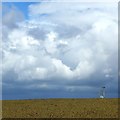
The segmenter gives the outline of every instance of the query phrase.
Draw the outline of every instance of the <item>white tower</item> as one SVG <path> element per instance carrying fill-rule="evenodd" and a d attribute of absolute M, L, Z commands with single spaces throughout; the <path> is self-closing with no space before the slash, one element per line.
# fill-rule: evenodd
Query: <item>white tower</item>
<path fill-rule="evenodd" d="M 102 87 L 100 91 L 100 98 L 105 98 L 105 87 Z"/>

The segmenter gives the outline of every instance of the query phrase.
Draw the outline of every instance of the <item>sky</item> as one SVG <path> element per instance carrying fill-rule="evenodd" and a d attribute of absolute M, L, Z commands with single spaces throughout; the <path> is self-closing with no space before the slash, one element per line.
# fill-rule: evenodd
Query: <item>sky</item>
<path fill-rule="evenodd" d="M 2 4 L 2 23 L 3 27 L 2 32 L 2 72 L 0 72 L 2 79 L 3 99 L 28 99 L 51 98 L 98 98 L 101 87 L 106 86 L 106 97 L 110 98 L 118 96 L 118 17 L 117 19 L 118 12 L 117 3 L 96 3 L 64 2 L 44 2 L 8 2 Z"/>

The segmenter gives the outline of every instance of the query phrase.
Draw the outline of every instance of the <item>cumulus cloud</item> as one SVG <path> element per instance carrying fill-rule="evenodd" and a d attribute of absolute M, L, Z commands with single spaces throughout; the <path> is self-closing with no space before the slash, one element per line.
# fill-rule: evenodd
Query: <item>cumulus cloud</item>
<path fill-rule="evenodd" d="M 3 34 L 3 78 L 5 78 L 3 82 L 8 80 L 5 76 L 13 73 L 17 77 L 13 80 L 21 82 L 30 81 L 25 87 L 44 89 L 52 88 L 56 88 L 55 86 L 63 88 L 68 91 L 80 90 L 83 88 L 89 90 L 92 86 L 89 82 L 94 82 L 97 87 L 97 82 L 102 84 L 102 80 L 97 78 L 100 78 L 106 81 L 108 79 L 113 79 L 103 83 L 108 84 L 112 82 L 117 81 L 117 58 L 118 50 L 117 46 L 118 42 L 117 35 L 117 4 L 104 4 L 104 5 L 96 3 L 97 4 L 71 3 L 41 2 L 41 3 L 29 5 L 29 19 L 23 21 L 17 19 L 18 14 L 23 15 L 19 12 L 13 11 L 14 8 L 3 16 L 4 29 L 3 32 L 6 31 L 7 37 L 7 39 L 5 34 Z M 73 81 L 79 84 L 80 88 L 76 87 L 76 85 L 70 85 Z M 11 26 L 15 28 L 10 31 L 8 29 L 12 27 Z M 41 81 L 42 82 L 38 85 L 37 81 Z M 14 26 L 17 21 L 17 27 Z M 48 82 L 51 81 L 51 83 Z"/>

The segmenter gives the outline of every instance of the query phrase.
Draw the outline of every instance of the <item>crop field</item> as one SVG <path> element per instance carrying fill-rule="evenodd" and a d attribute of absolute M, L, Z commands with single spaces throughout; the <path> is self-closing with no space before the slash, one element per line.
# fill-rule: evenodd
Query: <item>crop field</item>
<path fill-rule="evenodd" d="M 36 100 L 3 100 L 2 105 L 2 112 L 3 118 L 118 118 L 118 99 L 38 99 L 40 100 L 34 99 Z"/>

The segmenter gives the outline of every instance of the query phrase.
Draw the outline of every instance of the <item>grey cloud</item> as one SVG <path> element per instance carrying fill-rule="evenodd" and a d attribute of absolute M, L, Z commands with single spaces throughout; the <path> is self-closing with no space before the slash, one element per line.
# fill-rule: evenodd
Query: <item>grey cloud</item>
<path fill-rule="evenodd" d="M 29 35 L 35 38 L 36 39 L 40 40 L 44 40 L 46 38 L 46 34 L 49 32 L 43 29 L 45 28 L 33 28 L 28 31 L 28 35 Z"/>
<path fill-rule="evenodd" d="M 83 32 L 78 28 L 73 26 L 63 25 L 65 24 L 62 24 L 58 25 L 55 29 L 55 31 L 59 33 L 59 35 L 57 35 L 61 38 L 59 39 L 65 38 L 66 39 L 67 38 L 71 38 L 75 36 L 79 35 Z"/>

